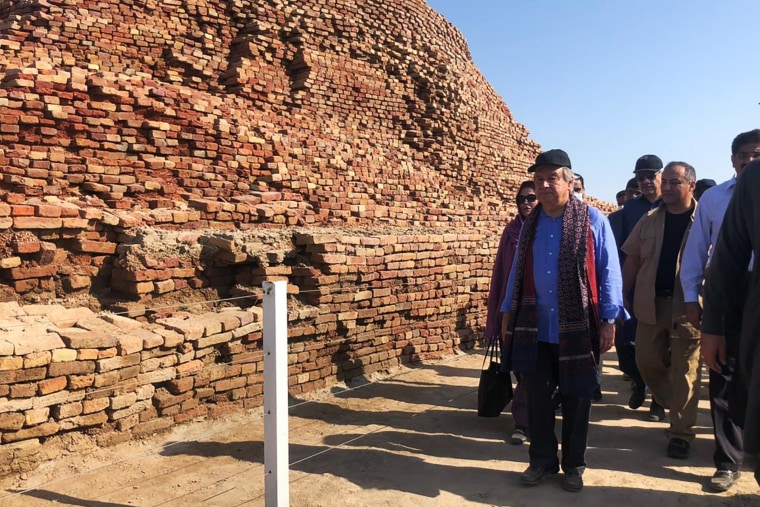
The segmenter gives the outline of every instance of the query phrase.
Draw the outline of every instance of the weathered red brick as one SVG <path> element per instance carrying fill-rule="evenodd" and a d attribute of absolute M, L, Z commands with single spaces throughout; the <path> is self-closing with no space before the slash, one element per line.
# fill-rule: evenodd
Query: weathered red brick
<path fill-rule="evenodd" d="M 6 276 L 12 280 L 21 280 L 33 278 L 41 278 L 55 275 L 58 267 L 57 265 L 49 265 L 45 266 L 35 266 L 11 268 L 6 272 Z"/>
<path fill-rule="evenodd" d="M 63 225 L 63 220 L 59 218 L 38 217 L 30 216 L 20 216 L 14 215 L 13 222 L 13 227 L 17 229 L 60 229 Z"/>
<path fill-rule="evenodd" d="M 60 376 L 58 377 L 50 378 L 42 380 L 38 383 L 38 390 L 40 395 L 44 395 L 63 390 L 67 387 L 68 382 L 66 376 Z M 62 364 L 61 362 L 56 364 Z"/>

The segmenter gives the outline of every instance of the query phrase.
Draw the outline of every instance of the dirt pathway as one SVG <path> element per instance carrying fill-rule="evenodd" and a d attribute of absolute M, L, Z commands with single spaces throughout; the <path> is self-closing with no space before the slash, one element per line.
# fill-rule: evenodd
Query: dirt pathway
<path fill-rule="evenodd" d="M 677 461 L 665 457 L 664 424 L 645 421 L 645 409 L 635 412 L 624 407 L 629 391 L 616 368 L 614 353 L 606 355 L 602 401 L 593 407 L 584 491 L 577 495 L 560 490 L 559 475 L 534 488 L 521 487 L 518 479 L 528 460 L 527 446 L 511 446 L 506 441 L 513 425 L 508 413 L 494 419 L 477 418 L 474 412 L 480 356 L 468 354 L 401 372 L 389 378 L 353 389 L 320 393 L 311 400 L 294 400 L 290 412 L 290 498 L 292 506 L 520 506 L 564 507 L 578 505 L 690 506 L 760 507 L 760 489 L 747 472 L 729 494 L 715 495 L 704 487 L 712 472 L 712 438 L 705 387 L 702 394 L 696 440 L 689 461 Z M 167 434 L 106 449 L 94 449 L 51 462 L 24 477 L 10 477 L 0 480 L 0 505 L 25 507 L 59 505 L 110 507 L 129 506 L 264 506 L 263 425 L 261 409 L 219 420 L 191 423 Z"/>

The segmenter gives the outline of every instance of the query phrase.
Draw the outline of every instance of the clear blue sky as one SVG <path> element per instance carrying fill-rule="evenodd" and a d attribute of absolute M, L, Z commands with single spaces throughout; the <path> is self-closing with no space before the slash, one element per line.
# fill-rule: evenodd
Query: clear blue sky
<path fill-rule="evenodd" d="M 655 153 L 665 162 L 682 159 L 695 167 L 698 178 L 711 178 L 721 182 L 734 174 L 730 162 L 730 144 L 737 133 L 760 127 L 760 63 L 757 50 L 760 30 L 760 0 L 428 0 L 428 4 L 459 29 L 467 40 L 475 64 L 509 107 L 515 120 L 525 125 L 543 149 L 560 148 L 567 150 L 575 170 L 584 176 L 588 194 L 610 202 L 631 176 L 636 158 L 645 153 Z"/>

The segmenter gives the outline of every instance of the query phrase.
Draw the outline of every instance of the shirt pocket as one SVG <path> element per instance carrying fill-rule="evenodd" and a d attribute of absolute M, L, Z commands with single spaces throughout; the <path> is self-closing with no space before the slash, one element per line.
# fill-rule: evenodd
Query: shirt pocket
<path fill-rule="evenodd" d="M 651 259 L 655 256 L 656 244 L 656 234 L 652 233 L 651 234 L 647 233 L 648 234 L 643 234 L 640 238 L 640 255 L 641 259 Z"/>

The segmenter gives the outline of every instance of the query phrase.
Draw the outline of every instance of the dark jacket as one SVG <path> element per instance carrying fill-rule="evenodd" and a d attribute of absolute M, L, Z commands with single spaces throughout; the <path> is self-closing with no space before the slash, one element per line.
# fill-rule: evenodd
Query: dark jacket
<path fill-rule="evenodd" d="M 659 198 L 654 202 L 650 202 L 642 195 L 627 201 L 621 211 L 621 216 L 619 219 L 619 230 L 613 229 L 618 247 L 620 249 L 640 219 L 644 216 L 651 210 L 657 208 L 661 202 Z M 620 264 L 623 265 L 625 258 L 625 253 L 619 250 Z"/>
<path fill-rule="evenodd" d="M 747 266 L 754 251 L 756 260 L 760 251 L 760 201 L 757 196 L 760 185 L 760 160 L 746 166 L 738 180 L 736 188 L 725 215 L 707 276 L 705 290 L 705 317 L 709 319 L 715 315 L 722 315 L 727 308 L 743 307 L 743 314 L 738 359 L 740 371 L 748 390 L 748 401 L 745 428 L 744 451 L 749 454 L 760 454 L 760 311 L 760 268 L 755 261 L 746 293 L 738 289 L 738 283 L 747 275 Z"/>

